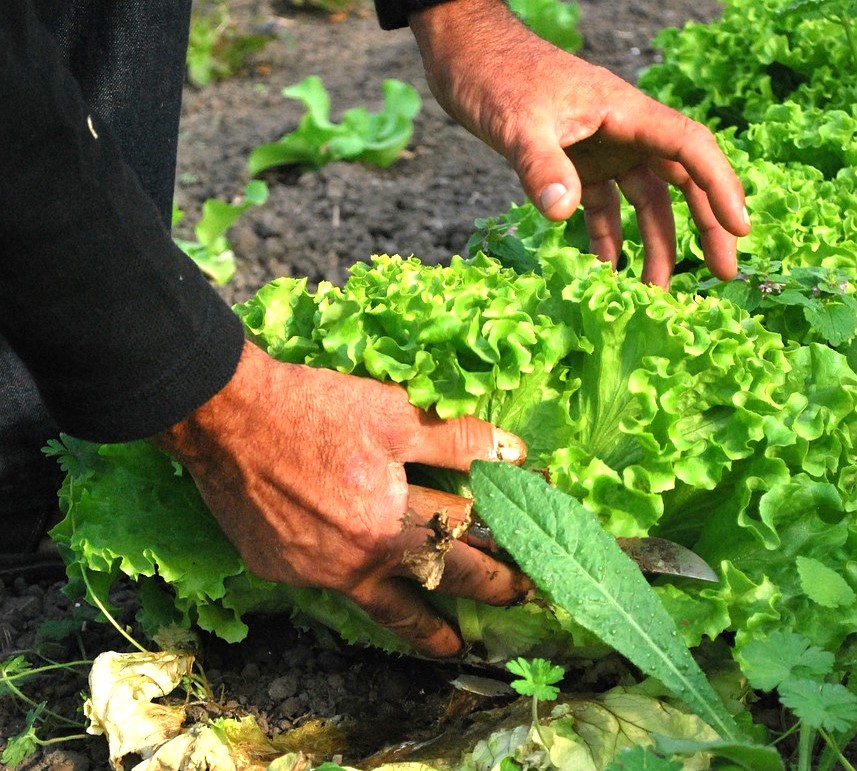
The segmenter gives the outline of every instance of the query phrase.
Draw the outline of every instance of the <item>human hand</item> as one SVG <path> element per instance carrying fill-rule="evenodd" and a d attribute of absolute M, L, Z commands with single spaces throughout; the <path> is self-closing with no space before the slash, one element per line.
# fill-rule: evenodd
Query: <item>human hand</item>
<path fill-rule="evenodd" d="M 645 258 L 642 280 L 667 287 L 675 262 L 675 229 L 668 184 L 681 188 L 700 233 L 706 262 L 717 277 L 729 280 L 736 274 L 736 238 L 750 231 L 741 184 L 707 128 L 654 100 L 605 69 L 591 65 L 532 34 L 499 0 L 453 0 L 410 14 L 409 21 L 421 50 L 429 84 L 437 100 L 452 117 L 507 158 L 519 177 L 526 194 L 550 220 L 565 220 L 582 204 L 592 252 L 615 266 L 621 251 L 622 238 L 619 211 L 619 190 L 634 207 L 643 239 Z"/>
<path fill-rule="evenodd" d="M 412 570 L 403 561 L 404 553 L 424 546 L 429 531 L 423 526 L 436 512 L 435 500 L 416 491 L 410 496 L 403 463 L 413 462 L 466 471 L 474 459 L 499 459 L 522 463 L 527 449 L 519 439 L 473 417 L 444 421 L 409 404 L 403 387 L 321 369 L 275 362 L 252 343 L 246 343 L 236 374 L 222 391 L 185 420 L 151 440 L 179 460 L 190 472 L 208 506 L 250 570 L 259 577 L 292 585 L 331 588 L 354 600 L 381 626 L 388 628 L 424 655 L 443 657 L 458 654 L 462 644 L 458 634 L 419 594 Z M 466 539 L 452 542 L 438 588 L 445 593 L 498 605 L 512 604 L 523 599 L 531 588 L 529 580 L 514 568 L 467 544 Z M 465 502 L 450 495 L 448 511 L 452 526 L 464 516 Z"/>

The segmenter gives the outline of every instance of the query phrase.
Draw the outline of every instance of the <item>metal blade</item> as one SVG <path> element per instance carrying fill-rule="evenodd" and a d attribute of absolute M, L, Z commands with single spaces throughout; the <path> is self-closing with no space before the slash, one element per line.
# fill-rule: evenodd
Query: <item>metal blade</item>
<path fill-rule="evenodd" d="M 673 575 L 717 583 L 719 579 L 716 573 L 704 560 L 691 550 L 677 543 L 657 537 L 617 537 L 616 541 L 624 553 L 636 563 L 644 573 Z"/>

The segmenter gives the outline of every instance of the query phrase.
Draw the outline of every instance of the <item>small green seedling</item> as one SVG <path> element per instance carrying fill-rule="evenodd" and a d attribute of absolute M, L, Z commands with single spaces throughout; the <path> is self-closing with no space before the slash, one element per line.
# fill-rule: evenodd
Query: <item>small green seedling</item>
<path fill-rule="evenodd" d="M 565 674 L 565 669 L 558 665 L 553 665 L 550 661 L 540 658 L 527 659 L 520 657 L 506 663 L 507 669 L 519 677 L 510 683 L 511 687 L 521 695 L 532 697 L 532 726 L 545 747 L 549 748 L 550 742 L 541 729 L 541 725 L 538 714 L 538 707 L 539 701 L 554 701 L 560 693 L 559 689 L 555 684 L 561 681 Z"/>
<path fill-rule="evenodd" d="M 0 762 L 3 768 L 14 769 L 41 746 L 46 746 L 62 742 L 86 738 L 85 733 L 76 733 L 49 739 L 41 739 L 36 732 L 47 723 L 78 729 L 82 727 L 79 723 L 46 708 L 46 702 L 37 703 L 20 688 L 24 681 L 48 672 L 61 669 L 73 670 L 76 666 L 91 665 L 92 661 L 76 661 L 65 663 L 52 663 L 34 668 L 23 655 L 17 655 L 0 663 L 0 697 L 9 696 L 18 700 L 29 706 L 24 729 L 16 735 L 9 738 L 0 756 Z"/>
<path fill-rule="evenodd" d="M 264 204 L 268 197 L 268 187 L 263 181 L 253 180 L 246 187 L 242 198 L 232 203 L 215 199 L 209 199 L 203 204 L 201 217 L 194 229 L 196 241 L 185 240 L 176 238 L 175 242 L 197 265 L 202 271 L 218 285 L 224 285 L 230 281 L 237 269 L 235 258 L 231 245 L 225 235 L 239 217 L 252 207 Z M 184 216 L 180 209 L 173 209 L 173 225 L 177 224 Z"/>
<path fill-rule="evenodd" d="M 361 106 L 351 108 L 345 111 L 339 124 L 330 119 L 330 97 L 320 77 L 311 75 L 304 80 L 283 90 L 283 96 L 303 102 L 306 110 L 296 129 L 275 142 L 258 146 L 251 153 L 248 159 L 249 173 L 254 176 L 270 168 L 286 165 L 296 165 L 310 169 L 317 169 L 336 161 L 350 161 L 363 163 L 381 168 L 387 168 L 397 159 L 410 141 L 413 131 L 413 120 L 421 108 L 421 99 L 417 90 L 409 84 L 393 79 L 387 79 L 382 84 L 384 106 L 379 112 L 371 112 Z"/>
<path fill-rule="evenodd" d="M 189 31 L 189 40 L 186 60 L 188 80 L 194 87 L 201 88 L 215 80 L 227 78 L 237 73 L 244 65 L 248 56 L 263 49 L 272 36 L 263 34 L 243 34 L 238 30 L 229 10 L 227 0 L 218 0 L 209 8 L 194 8 Z"/>

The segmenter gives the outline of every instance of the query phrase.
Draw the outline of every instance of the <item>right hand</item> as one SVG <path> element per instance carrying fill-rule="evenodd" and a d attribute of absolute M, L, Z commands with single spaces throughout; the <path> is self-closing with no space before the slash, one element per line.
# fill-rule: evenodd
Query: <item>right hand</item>
<path fill-rule="evenodd" d="M 473 459 L 508 459 L 521 464 L 527 451 L 521 440 L 477 419 L 467 417 L 444 421 L 411 405 L 403 387 L 321 369 L 276 362 L 251 343 L 246 343 L 236 374 L 226 387 L 196 412 L 152 440 L 188 468 L 206 502 L 251 571 L 262 578 L 292 585 L 333 589 L 352 599 L 378 624 L 393 631 L 424 656 L 443 657 L 459 654 L 463 644 L 456 630 L 424 600 L 402 555 L 425 544 L 428 532 L 423 526 L 435 512 L 412 507 L 403 464 L 414 462 L 467 472 Z M 517 604 L 533 586 L 518 570 L 459 540 L 445 555 L 445 567 L 438 591 L 497 605 Z"/>
<path fill-rule="evenodd" d="M 519 21 L 500 0 L 453 0 L 410 13 L 409 23 L 421 50 L 428 83 L 441 106 L 464 127 L 503 155 L 515 170 L 528 197 L 549 220 L 564 221 L 582 204 L 592 252 L 615 266 L 622 248 L 619 190 L 635 208 L 645 252 L 642 280 L 667 287 L 676 259 L 675 230 L 668 183 L 682 190 L 700 234 L 705 259 L 713 274 L 727 280 L 736 274 L 736 238 L 750 231 L 741 184 L 708 128 L 652 99 L 604 68 L 594 66 L 538 37 Z"/>

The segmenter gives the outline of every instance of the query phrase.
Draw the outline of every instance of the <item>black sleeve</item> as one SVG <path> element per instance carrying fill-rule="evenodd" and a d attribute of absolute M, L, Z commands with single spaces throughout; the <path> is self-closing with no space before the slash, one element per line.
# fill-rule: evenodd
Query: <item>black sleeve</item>
<path fill-rule="evenodd" d="M 375 9 L 381 28 L 389 31 L 408 26 L 408 16 L 411 12 L 428 8 L 443 3 L 455 0 L 375 0 Z"/>
<path fill-rule="evenodd" d="M 152 435 L 186 416 L 220 390 L 234 373 L 244 340 L 241 324 L 194 264 L 174 244 L 155 207 L 125 163 L 107 126 L 90 117 L 75 81 L 61 63 L 53 42 L 33 15 L 26 0 L 4 0 L 0 5 L 0 310 L 0 329 L 32 374 L 49 409 L 64 432 L 99 441 L 123 441 Z"/>

